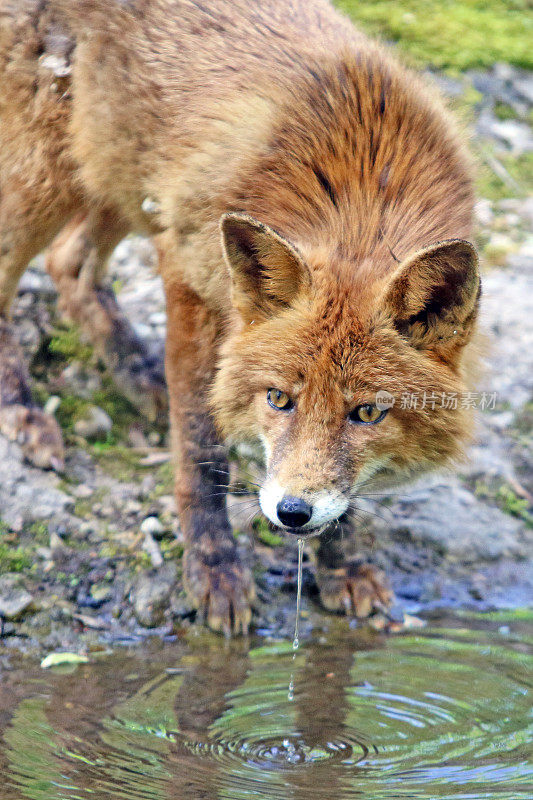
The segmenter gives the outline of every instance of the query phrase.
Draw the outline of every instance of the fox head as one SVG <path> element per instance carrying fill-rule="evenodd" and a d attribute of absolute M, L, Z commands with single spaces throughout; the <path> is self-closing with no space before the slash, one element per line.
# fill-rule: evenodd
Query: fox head
<path fill-rule="evenodd" d="M 318 251 L 299 249 L 270 228 L 245 215 L 231 213 L 221 218 L 223 249 L 232 279 L 232 300 L 238 321 L 236 331 L 225 342 L 212 394 L 214 412 L 222 432 L 231 437 L 260 436 L 266 452 L 266 477 L 260 492 L 261 509 L 274 524 L 300 535 L 312 534 L 347 511 L 355 497 L 392 485 L 449 461 L 459 454 L 469 426 L 469 411 L 463 405 L 462 353 L 473 333 L 481 289 L 475 248 L 465 240 L 449 240 L 432 244 L 385 271 L 370 260 L 351 269 Z"/>

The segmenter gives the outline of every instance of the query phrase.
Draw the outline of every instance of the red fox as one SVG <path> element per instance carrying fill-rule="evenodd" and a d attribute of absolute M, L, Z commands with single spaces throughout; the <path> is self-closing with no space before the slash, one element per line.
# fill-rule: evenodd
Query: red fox
<path fill-rule="evenodd" d="M 168 327 L 165 363 L 180 523 L 186 537 L 184 580 L 188 595 L 213 629 L 237 633 L 248 629 L 254 592 L 251 572 L 240 562 L 220 486 L 228 483 L 224 442 L 255 436 L 264 443 L 267 473 L 259 494 L 262 510 L 275 526 L 302 537 L 327 531 L 318 548 L 318 579 L 323 605 L 363 616 L 392 600 L 386 577 L 370 564 L 344 563 L 338 537 L 330 534 L 358 495 L 394 484 L 455 459 L 471 427 L 468 410 L 446 404 L 413 408 L 399 401 L 404 394 L 439 396 L 464 390 L 480 292 L 477 255 L 470 243 L 473 199 L 470 163 L 461 139 L 436 95 L 380 46 L 365 38 L 325 0 L 16 0 L 0 0 L 0 430 L 20 440 L 27 457 L 40 466 L 62 469 L 64 454 L 56 422 L 35 407 L 8 318 L 9 305 L 28 260 L 48 245 L 47 267 L 57 286 L 62 309 L 90 336 L 131 395 L 160 405 L 164 380 L 121 313 L 105 278 L 106 259 L 120 239 L 133 230 L 154 237 L 166 296 Z M 384 407 L 375 398 L 380 391 L 397 401 Z"/>

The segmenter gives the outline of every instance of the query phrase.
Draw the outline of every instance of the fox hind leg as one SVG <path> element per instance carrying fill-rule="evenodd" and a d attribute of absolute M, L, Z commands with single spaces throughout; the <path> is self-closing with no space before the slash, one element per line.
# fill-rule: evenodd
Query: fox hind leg
<path fill-rule="evenodd" d="M 121 310 L 112 288 L 105 280 L 105 270 L 108 258 L 117 244 L 128 233 L 128 227 L 114 212 L 100 210 L 89 212 L 81 212 L 70 221 L 52 243 L 47 255 L 47 269 L 59 292 L 59 309 L 79 326 L 83 334 L 95 347 L 95 351 L 112 373 L 116 384 L 131 402 L 142 410 L 149 419 L 156 420 L 164 411 L 167 403 L 163 361 L 159 355 L 151 352 L 145 343 L 139 338 Z"/>
<path fill-rule="evenodd" d="M 0 433 L 10 439 L 18 442 L 26 460 L 41 468 L 51 468 L 61 471 L 65 462 L 61 431 L 54 418 L 41 410 L 34 401 L 32 396 L 29 373 L 9 320 L 9 310 L 21 276 L 30 260 L 47 244 L 61 226 L 62 214 L 69 214 L 68 201 L 60 202 L 55 206 L 51 203 L 39 203 L 39 194 L 28 179 L 27 185 L 22 186 L 13 182 L 4 182 L 0 205 Z M 41 183 L 36 177 L 35 184 Z"/>

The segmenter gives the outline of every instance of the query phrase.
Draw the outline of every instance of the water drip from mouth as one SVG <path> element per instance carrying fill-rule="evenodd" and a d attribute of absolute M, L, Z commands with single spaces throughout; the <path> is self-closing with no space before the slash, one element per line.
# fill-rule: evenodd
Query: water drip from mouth
<path fill-rule="evenodd" d="M 295 628 L 293 640 L 293 662 L 296 656 L 296 652 L 299 647 L 299 624 L 301 600 L 302 576 L 304 542 L 304 538 L 298 538 L 298 561 L 297 584 L 297 598 L 296 611 Z M 294 675 L 291 674 L 288 690 L 288 700 L 291 701 L 294 699 Z"/>

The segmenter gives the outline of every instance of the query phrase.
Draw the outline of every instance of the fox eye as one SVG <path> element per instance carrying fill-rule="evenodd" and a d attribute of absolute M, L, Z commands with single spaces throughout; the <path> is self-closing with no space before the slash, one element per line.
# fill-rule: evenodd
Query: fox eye
<path fill-rule="evenodd" d="M 350 412 L 348 416 L 349 420 L 353 423 L 360 424 L 375 424 L 381 421 L 386 415 L 388 409 L 380 410 L 375 404 L 364 404 L 357 407 Z"/>
<path fill-rule="evenodd" d="M 288 394 L 280 390 L 271 387 L 267 392 L 267 401 L 271 407 L 277 410 L 289 411 L 293 408 L 294 404 L 288 395 Z"/>

